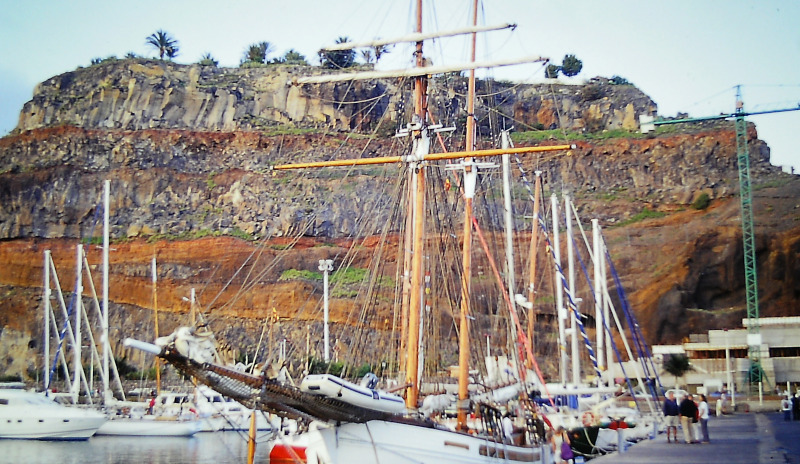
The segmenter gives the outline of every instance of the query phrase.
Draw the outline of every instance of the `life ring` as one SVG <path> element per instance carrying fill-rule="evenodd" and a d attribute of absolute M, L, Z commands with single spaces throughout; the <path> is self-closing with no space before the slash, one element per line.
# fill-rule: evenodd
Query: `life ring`
<path fill-rule="evenodd" d="M 584 427 L 589 427 L 595 424 L 596 422 L 596 418 L 593 412 L 589 411 L 585 411 L 582 415 L 581 417 L 581 421 Z"/>

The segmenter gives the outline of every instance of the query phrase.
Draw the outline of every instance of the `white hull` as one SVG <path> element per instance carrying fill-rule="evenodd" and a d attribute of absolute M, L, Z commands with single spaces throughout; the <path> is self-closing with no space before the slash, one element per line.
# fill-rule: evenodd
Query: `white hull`
<path fill-rule="evenodd" d="M 102 417 L 80 418 L 71 417 L 68 423 L 64 423 L 65 419 L 58 417 L 41 416 L 34 411 L 28 411 L 23 418 L 10 418 L 0 415 L 0 438 L 11 439 L 62 440 L 86 440 L 95 434 L 98 429 L 106 419 Z M 13 420 L 9 424 L 7 420 Z"/>
<path fill-rule="evenodd" d="M 231 431 L 249 431 L 253 410 L 245 407 L 239 403 L 222 395 L 210 388 L 203 386 L 198 386 L 195 391 L 193 403 L 202 422 L 202 432 Z M 256 431 L 270 431 L 273 427 L 265 414 L 256 410 Z"/>
<path fill-rule="evenodd" d="M 243 413 L 234 413 L 228 412 L 201 418 L 201 432 L 232 431 L 249 431 L 250 427 L 250 409 Z M 262 412 L 256 412 L 256 431 L 269 431 L 273 428 Z"/>
<path fill-rule="evenodd" d="M 156 418 L 144 417 L 146 418 L 122 418 L 109 420 L 97 430 L 97 435 L 123 436 L 133 436 L 154 437 L 158 436 L 167 437 L 189 437 L 200 431 L 202 427 L 202 422 L 198 420 L 185 421 L 177 420 L 160 420 Z"/>
<path fill-rule="evenodd" d="M 401 423 L 382 421 L 371 421 L 364 424 L 348 423 L 337 427 L 323 428 L 304 434 L 303 441 L 298 443 L 306 446 L 306 454 L 309 464 L 334 464 L 355 463 L 406 464 L 410 462 L 438 464 L 513 462 L 526 462 L 543 463 L 543 449 L 510 445 L 494 442 L 484 438 L 457 432 Z"/>
<path fill-rule="evenodd" d="M 68 407 L 60 405 L 40 394 L 18 390 L 0 391 L 0 438 L 13 439 L 62 440 L 85 440 L 94 435 L 96 431 L 106 420 L 105 416 L 94 411 Z"/>

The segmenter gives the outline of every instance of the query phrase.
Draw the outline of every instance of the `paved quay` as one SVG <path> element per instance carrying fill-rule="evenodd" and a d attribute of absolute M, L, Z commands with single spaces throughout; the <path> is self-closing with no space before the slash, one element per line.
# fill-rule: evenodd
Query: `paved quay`
<path fill-rule="evenodd" d="M 594 464 L 672 464 L 676 463 L 691 464 L 800 464 L 800 421 L 785 422 L 781 413 L 764 411 L 756 413 L 740 413 L 718 417 L 712 417 L 709 421 L 709 433 L 711 444 L 685 444 L 682 440 L 682 429 L 678 429 L 679 443 L 668 443 L 664 433 L 659 434 L 655 439 L 642 441 L 628 448 L 626 452 L 607 455 L 588 461 Z"/>

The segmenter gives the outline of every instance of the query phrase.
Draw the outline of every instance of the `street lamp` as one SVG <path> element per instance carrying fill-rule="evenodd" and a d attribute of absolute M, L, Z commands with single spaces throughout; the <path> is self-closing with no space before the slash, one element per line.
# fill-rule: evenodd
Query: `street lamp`
<path fill-rule="evenodd" d="M 324 298 L 323 302 L 324 306 L 324 358 L 326 363 L 330 361 L 329 346 L 329 329 L 328 325 L 329 315 L 329 307 L 328 278 L 329 272 L 333 270 L 333 261 L 329 259 L 325 260 L 319 260 L 319 270 L 323 272 L 324 280 Z"/>
<path fill-rule="evenodd" d="M 725 345 L 726 359 L 725 363 L 726 369 L 726 379 L 731 396 L 731 406 L 734 410 L 736 405 L 735 400 L 735 378 L 733 378 L 730 362 L 730 348 L 729 333 L 727 328 L 724 329 L 725 337 Z M 734 367 L 735 365 L 735 359 L 734 361 Z"/>
<path fill-rule="evenodd" d="M 190 298 L 182 297 L 182 300 L 190 303 L 190 313 L 191 321 L 192 325 L 195 325 L 196 321 L 195 309 L 196 295 L 195 287 L 191 287 Z"/>

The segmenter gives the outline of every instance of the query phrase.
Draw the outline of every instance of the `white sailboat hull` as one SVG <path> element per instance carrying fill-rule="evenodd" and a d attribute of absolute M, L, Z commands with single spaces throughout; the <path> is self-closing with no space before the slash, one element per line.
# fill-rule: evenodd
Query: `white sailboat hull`
<path fill-rule="evenodd" d="M 243 413 L 232 413 L 228 412 L 201 418 L 202 426 L 200 432 L 230 431 L 249 431 L 251 418 L 250 415 L 250 409 Z M 256 431 L 270 431 L 273 427 L 263 414 L 257 412 L 256 419 Z"/>
<path fill-rule="evenodd" d="M 168 437 L 188 437 L 193 435 L 202 429 L 202 422 L 198 420 L 185 421 L 175 420 L 161 420 L 154 418 L 121 418 L 110 420 L 104 423 L 97 431 L 96 435 L 123 436 L 132 436 L 153 437 L 157 436 Z"/>
<path fill-rule="evenodd" d="M 210 388 L 199 385 L 195 391 L 193 403 L 202 422 L 202 432 L 231 431 L 249 431 L 253 410 L 245 407 L 239 403 L 222 395 Z M 268 431 L 272 429 L 272 425 L 265 414 L 257 411 L 255 428 L 259 431 Z M 181 405 L 172 405 L 171 409 L 179 414 L 182 410 Z"/>
<path fill-rule="evenodd" d="M 307 463 L 326 464 L 361 463 L 404 464 L 409 462 L 439 464 L 444 463 L 543 462 L 543 449 L 497 443 L 488 439 L 463 433 L 411 424 L 382 421 L 370 421 L 364 424 L 350 423 L 328 428 L 320 428 L 305 435 Z"/>

